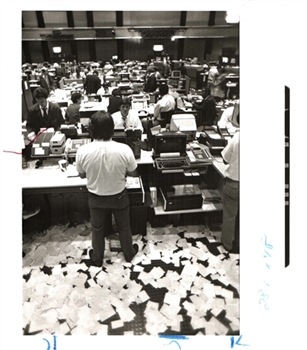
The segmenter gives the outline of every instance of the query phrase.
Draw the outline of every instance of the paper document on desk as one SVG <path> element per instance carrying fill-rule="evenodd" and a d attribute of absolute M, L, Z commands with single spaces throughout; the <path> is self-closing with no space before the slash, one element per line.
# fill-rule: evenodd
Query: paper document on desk
<path fill-rule="evenodd" d="M 75 166 L 71 164 L 69 164 L 66 172 L 67 173 L 67 177 L 78 177 L 79 175 L 79 174 L 76 169 L 76 166 Z"/>
<path fill-rule="evenodd" d="M 135 177 L 127 176 L 126 179 L 126 188 L 129 189 L 140 189 L 141 187 L 140 179 L 139 177 Z"/>

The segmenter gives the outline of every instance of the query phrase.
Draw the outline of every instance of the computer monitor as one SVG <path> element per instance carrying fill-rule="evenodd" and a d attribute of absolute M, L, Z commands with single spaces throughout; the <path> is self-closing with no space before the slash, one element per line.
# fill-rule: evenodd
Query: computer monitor
<path fill-rule="evenodd" d="M 177 70 L 173 70 L 171 73 L 171 77 L 174 78 L 181 78 L 181 71 Z"/>
<path fill-rule="evenodd" d="M 86 126 L 88 127 L 90 119 L 91 118 L 82 118 L 81 116 L 80 121 L 81 125 Z"/>
<path fill-rule="evenodd" d="M 143 99 L 133 99 L 131 102 L 131 108 L 134 109 L 138 110 L 142 109 L 146 109 L 148 105 L 147 102 L 148 102 L 146 98 L 141 98 Z"/>
<path fill-rule="evenodd" d="M 236 102 L 234 106 L 233 112 L 230 122 L 231 120 L 231 124 L 235 127 L 239 127 L 239 102 Z"/>
<path fill-rule="evenodd" d="M 171 118 L 170 127 L 170 131 L 179 131 L 187 135 L 187 140 L 190 141 L 194 140 L 196 135 L 197 127 L 195 117 L 193 114 L 187 114 L 189 113 L 185 114 L 173 114 Z"/>
<path fill-rule="evenodd" d="M 222 63 L 228 63 L 229 60 L 228 57 L 222 57 Z"/>
<path fill-rule="evenodd" d="M 125 129 L 115 129 L 114 132 L 113 137 L 112 135 L 112 140 L 118 142 L 122 143 L 127 144 L 127 135 L 125 131 L 123 130 Z"/>
<path fill-rule="evenodd" d="M 186 149 L 187 137 L 184 133 L 177 132 L 173 132 L 169 131 L 171 132 L 164 132 L 157 134 L 154 136 L 153 145 L 154 155 L 155 157 L 159 157 L 164 154 L 168 154 L 172 153 L 177 154 L 183 157 L 186 153 Z"/>
<path fill-rule="evenodd" d="M 119 72 L 120 78 L 120 80 L 123 81 L 129 81 L 129 76 L 130 76 L 129 72 L 121 72 L 120 74 Z"/>

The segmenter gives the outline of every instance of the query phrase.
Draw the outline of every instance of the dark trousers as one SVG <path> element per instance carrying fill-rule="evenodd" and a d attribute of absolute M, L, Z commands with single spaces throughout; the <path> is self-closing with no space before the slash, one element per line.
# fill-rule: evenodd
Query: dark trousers
<path fill-rule="evenodd" d="M 239 182 L 226 178 L 223 189 L 223 211 L 222 234 L 222 242 L 225 247 L 230 250 L 233 248 L 233 242 L 238 240 L 239 228 Z"/>
<path fill-rule="evenodd" d="M 90 193 L 89 194 L 89 205 L 91 218 L 92 234 L 92 245 L 93 249 L 92 260 L 100 262 L 103 261 L 105 246 L 105 237 L 111 233 L 108 232 L 109 226 L 109 219 L 112 213 L 113 213 L 117 227 L 119 231 L 119 236 L 120 242 L 126 261 L 130 262 L 135 255 L 135 251 L 132 245 L 132 237 L 130 224 L 129 205 L 129 199 L 127 191 L 125 190 L 118 194 L 109 196 L 100 196 Z"/>

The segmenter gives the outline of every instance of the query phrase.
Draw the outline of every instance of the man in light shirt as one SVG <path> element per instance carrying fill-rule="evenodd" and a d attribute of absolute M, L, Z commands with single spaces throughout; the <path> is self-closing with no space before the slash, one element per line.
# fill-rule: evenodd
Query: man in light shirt
<path fill-rule="evenodd" d="M 240 137 L 240 133 L 238 130 L 221 153 L 225 164 L 228 164 L 225 174 L 225 180 L 223 190 L 223 212 L 222 235 L 221 241 L 226 250 L 232 253 L 239 253 L 239 177 L 239 159 Z"/>
<path fill-rule="evenodd" d="M 161 97 L 161 98 L 157 103 L 154 110 L 154 117 L 153 115 L 154 120 L 160 117 L 160 113 L 163 112 L 167 112 L 175 109 L 175 100 L 173 96 L 169 94 L 169 88 L 167 84 L 161 84 L 159 88 L 159 93 Z"/>
<path fill-rule="evenodd" d="M 143 128 L 142 123 L 140 119 L 137 114 L 137 110 L 131 110 L 131 104 L 129 99 L 123 99 L 120 101 L 119 106 L 119 111 L 112 114 L 112 117 L 114 121 L 115 129 L 137 129 L 142 131 L 143 133 Z"/>

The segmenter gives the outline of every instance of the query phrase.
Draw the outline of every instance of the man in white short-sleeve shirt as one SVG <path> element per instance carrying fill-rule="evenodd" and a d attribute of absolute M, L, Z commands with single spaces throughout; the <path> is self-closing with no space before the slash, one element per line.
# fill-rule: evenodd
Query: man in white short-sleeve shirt
<path fill-rule="evenodd" d="M 111 139 L 114 131 L 114 123 L 113 119 L 109 113 L 104 111 L 99 111 L 92 116 L 90 122 L 90 130 L 93 140 L 91 143 L 81 146 L 78 150 L 76 156 L 76 168 L 82 178 L 87 178 L 87 186 L 89 193 L 89 205 L 91 218 L 92 234 L 92 245 L 93 249 L 89 251 L 90 259 L 90 264 L 96 266 L 102 266 L 104 256 L 105 244 L 105 238 L 109 233 L 107 230 L 107 223 L 110 216 L 113 213 L 119 232 L 119 237 L 121 245 L 126 261 L 130 262 L 136 254 L 138 250 L 138 244 L 132 245 L 132 237 L 130 225 L 129 204 L 128 194 L 125 187 L 126 181 L 126 176 L 137 176 L 137 165 L 132 150 L 128 145 L 116 142 Z"/>
<path fill-rule="evenodd" d="M 225 180 L 223 190 L 223 212 L 222 235 L 221 240 L 224 247 L 227 251 L 234 253 L 239 253 L 239 160 L 240 138 L 240 132 L 237 131 L 224 149 L 221 154 L 225 163 L 229 165 L 225 172 Z"/>

